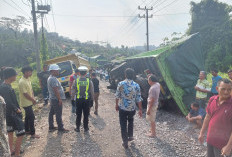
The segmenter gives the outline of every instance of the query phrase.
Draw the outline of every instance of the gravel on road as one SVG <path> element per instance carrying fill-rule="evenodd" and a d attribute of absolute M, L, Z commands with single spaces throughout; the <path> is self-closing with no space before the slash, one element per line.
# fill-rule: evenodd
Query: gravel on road
<path fill-rule="evenodd" d="M 134 141 L 129 143 L 129 148 L 127 151 L 121 146 L 122 142 L 120 130 L 118 113 L 115 110 L 115 98 L 113 92 L 106 88 L 107 84 L 108 83 L 100 81 L 100 88 L 101 91 L 99 99 L 99 115 L 97 116 L 93 114 L 93 109 L 91 110 L 91 114 L 89 120 L 90 131 L 88 133 L 84 133 L 83 127 L 80 133 L 74 132 L 76 115 L 71 113 L 71 104 L 69 99 L 65 101 L 63 109 L 63 117 L 64 127 L 70 130 L 70 132 L 61 134 L 56 131 L 52 132 L 48 132 L 48 120 L 49 106 L 43 108 L 40 113 L 37 114 L 36 119 L 36 132 L 42 137 L 38 139 L 30 139 L 28 135 L 25 139 L 24 148 L 25 152 L 22 157 L 202 157 L 206 156 L 206 147 L 198 143 L 197 139 L 200 129 L 193 129 L 193 126 L 186 121 L 184 116 L 160 110 L 157 114 L 156 123 L 157 121 L 157 138 L 149 138 L 145 135 L 149 129 L 149 125 L 145 118 L 145 112 L 142 119 L 136 114 L 134 122 Z"/>

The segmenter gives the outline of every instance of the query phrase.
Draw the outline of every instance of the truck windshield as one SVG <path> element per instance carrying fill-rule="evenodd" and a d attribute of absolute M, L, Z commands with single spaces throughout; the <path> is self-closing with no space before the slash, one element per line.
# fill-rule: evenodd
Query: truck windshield
<path fill-rule="evenodd" d="M 70 75 L 73 73 L 71 64 L 68 60 L 67 62 L 64 62 L 58 63 L 58 67 L 59 66 L 61 70 L 58 72 L 60 72 L 59 77 L 62 77 Z"/>

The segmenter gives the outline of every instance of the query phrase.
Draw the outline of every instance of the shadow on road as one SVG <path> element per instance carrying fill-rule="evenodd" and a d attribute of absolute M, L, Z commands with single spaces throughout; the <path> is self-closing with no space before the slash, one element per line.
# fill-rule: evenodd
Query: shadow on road
<path fill-rule="evenodd" d="M 95 117 L 91 115 L 89 115 L 89 119 L 94 127 L 100 130 L 100 131 L 104 129 L 106 125 L 106 124 L 103 118 L 102 118 L 98 115 Z"/>
<path fill-rule="evenodd" d="M 140 157 L 144 157 L 143 154 L 141 154 L 140 150 L 137 148 L 134 142 L 132 142 L 129 148 L 130 149 L 125 150 L 125 153 L 127 157 L 135 157 L 133 156 L 138 157 L 136 156 Z"/>
<path fill-rule="evenodd" d="M 61 140 L 63 136 L 63 134 L 61 133 L 60 133 L 53 132 L 49 133 L 46 146 L 45 145 L 44 150 L 41 156 L 45 157 L 48 156 L 48 157 L 52 156 L 61 157 L 62 153 L 63 151 L 64 153 L 64 149 L 62 145 Z"/>
<path fill-rule="evenodd" d="M 102 151 L 99 145 L 94 141 L 92 139 L 89 133 L 85 133 L 79 132 L 81 133 L 77 133 L 76 137 L 75 135 L 76 141 L 77 142 L 73 143 L 72 148 L 72 155 L 73 157 L 82 156 L 91 156 L 102 157 Z"/>

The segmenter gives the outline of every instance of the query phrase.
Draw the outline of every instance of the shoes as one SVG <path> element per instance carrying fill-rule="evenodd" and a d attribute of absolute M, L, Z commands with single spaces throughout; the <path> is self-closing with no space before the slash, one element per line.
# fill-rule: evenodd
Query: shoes
<path fill-rule="evenodd" d="M 80 129 L 78 128 L 73 129 L 77 132 L 80 132 Z"/>
<path fill-rule="evenodd" d="M 35 134 L 30 136 L 32 137 L 30 138 L 40 138 L 40 136 Z"/>
<path fill-rule="evenodd" d="M 128 144 L 122 143 L 122 146 L 125 148 L 123 149 L 128 149 Z"/>
<path fill-rule="evenodd" d="M 51 127 L 53 128 L 49 128 L 49 132 L 52 132 L 59 129 L 56 127 Z"/>
<path fill-rule="evenodd" d="M 58 131 L 58 132 L 63 133 L 68 133 L 70 131 L 64 128 L 59 130 Z"/>
<path fill-rule="evenodd" d="M 98 115 L 98 111 L 95 111 L 94 114 L 97 115 Z"/>
<path fill-rule="evenodd" d="M 130 137 L 129 136 L 128 141 L 133 141 L 134 139 L 134 137 Z"/>
<path fill-rule="evenodd" d="M 89 130 L 89 128 L 84 129 L 84 132 L 88 132 Z"/>
<path fill-rule="evenodd" d="M 48 100 L 45 100 L 44 105 L 43 103 L 44 106 L 48 105 Z"/>

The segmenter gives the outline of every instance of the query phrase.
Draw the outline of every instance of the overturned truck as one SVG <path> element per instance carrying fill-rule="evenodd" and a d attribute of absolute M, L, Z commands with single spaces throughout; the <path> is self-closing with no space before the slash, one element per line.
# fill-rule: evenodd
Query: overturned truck
<path fill-rule="evenodd" d="M 197 81 L 199 75 L 199 71 L 204 70 L 204 59 L 201 47 L 201 40 L 199 34 L 194 34 L 176 42 L 175 44 L 164 47 L 156 50 L 143 53 L 129 58 L 125 61 L 119 65 L 113 68 L 110 73 L 110 80 L 111 86 L 110 88 L 114 87 L 115 88 L 118 82 L 124 79 L 124 70 L 127 68 L 134 68 L 136 75 L 135 81 L 140 85 L 142 94 L 144 100 L 146 100 L 149 87 L 146 76 L 145 72 L 149 71 L 157 76 L 162 87 L 161 89 L 160 102 L 163 106 L 167 105 L 171 108 L 177 105 L 177 108 L 185 115 L 187 115 L 191 104 L 195 99 L 195 92 L 194 87 Z"/>

